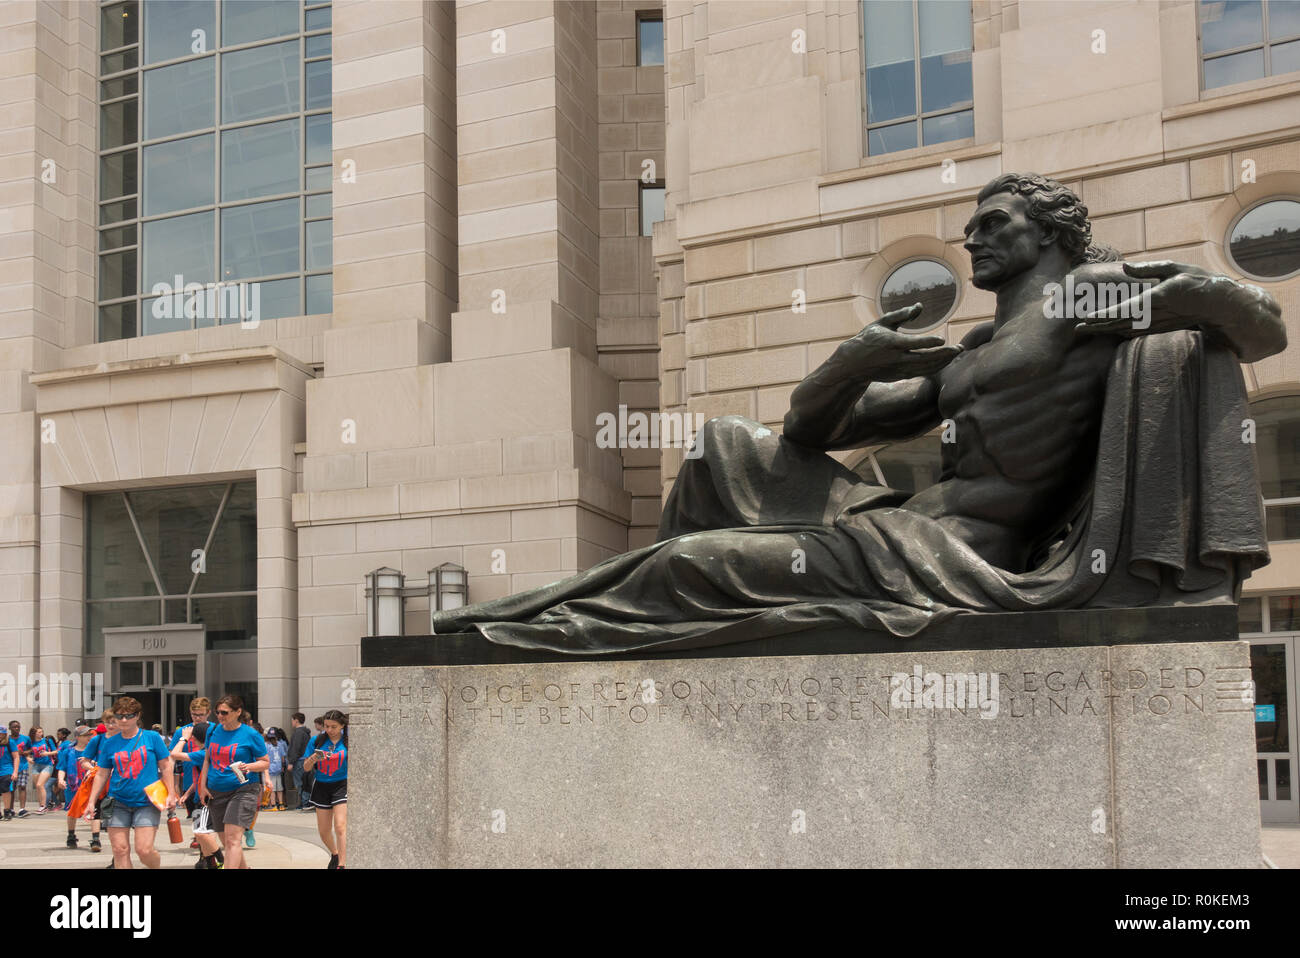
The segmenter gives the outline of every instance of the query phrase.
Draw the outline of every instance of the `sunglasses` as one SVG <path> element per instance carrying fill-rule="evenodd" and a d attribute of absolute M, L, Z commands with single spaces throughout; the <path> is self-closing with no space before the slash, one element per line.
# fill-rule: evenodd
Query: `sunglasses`
<path fill-rule="evenodd" d="M 218 709 L 216 713 L 219 716 L 224 716 L 232 714 L 231 710 L 227 709 L 226 710 Z"/>
<path fill-rule="evenodd" d="M 129 719 L 136 718 L 140 713 L 115 713 L 114 717 L 119 720 Z"/>

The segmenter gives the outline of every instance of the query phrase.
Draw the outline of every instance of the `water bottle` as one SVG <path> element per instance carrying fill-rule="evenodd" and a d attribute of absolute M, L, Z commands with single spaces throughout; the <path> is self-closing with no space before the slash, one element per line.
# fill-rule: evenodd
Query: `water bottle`
<path fill-rule="evenodd" d="M 168 819 L 167 824 L 169 837 L 172 844 L 177 844 L 183 842 L 182 827 L 177 815 L 175 809 L 170 809 L 168 815 Z"/>

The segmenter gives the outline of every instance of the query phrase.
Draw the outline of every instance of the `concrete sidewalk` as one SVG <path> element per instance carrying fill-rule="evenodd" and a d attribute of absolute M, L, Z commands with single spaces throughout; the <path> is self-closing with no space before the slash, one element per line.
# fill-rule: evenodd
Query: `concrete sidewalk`
<path fill-rule="evenodd" d="M 40 817 L 32 813 L 26 818 L 0 822 L 0 870 L 27 868 L 58 869 L 104 869 L 113 861 L 106 828 L 101 836 L 104 849 L 100 854 L 89 852 L 89 824 L 78 821 L 76 832 L 80 844 L 77 849 L 66 849 L 67 819 L 63 812 L 48 812 Z M 315 815 L 292 811 L 278 812 L 262 810 L 255 828 L 256 846 L 245 851 L 250 869 L 324 869 L 329 858 L 318 836 Z M 164 823 L 159 829 L 156 839 L 163 869 L 193 869 L 199 852 L 189 848 L 191 830 L 182 810 L 183 843 L 171 846 Z M 142 867 L 134 854 L 132 867 Z"/>
<path fill-rule="evenodd" d="M 1269 824 L 1261 828 L 1261 840 L 1264 854 L 1276 867 L 1286 869 L 1300 869 L 1300 824 Z"/>

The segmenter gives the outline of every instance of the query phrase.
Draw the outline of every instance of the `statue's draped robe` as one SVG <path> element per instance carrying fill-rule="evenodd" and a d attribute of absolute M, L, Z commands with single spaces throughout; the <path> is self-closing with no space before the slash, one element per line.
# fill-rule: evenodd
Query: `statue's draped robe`
<path fill-rule="evenodd" d="M 1056 527 L 1043 530 L 1045 547 L 1032 571 L 1017 575 L 992 566 L 933 520 L 899 506 L 908 495 L 867 482 L 826 455 L 788 442 L 755 422 L 735 416 L 712 420 L 697 438 L 697 458 L 687 459 L 666 504 L 659 542 L 606 560 L 579 575 L 516 595 L 434 615 L 436 633 L 478 631 L 494 643 L 578 653 L 706 647 L 830 625 L 884 630 L 904 641 L 933 623 L 962 613 L 1233 602 L 1243 579 L 1269 560 L 1254 448 L 1244 422 L 1249 415 L 1240 366 L 1231 351 L 1205 345 L 1198 331 L 1140 336 L 1120 343 L 1108 374 L 1095 471 L 1087 493 L 1078 503 L 1063 502 Z"/>

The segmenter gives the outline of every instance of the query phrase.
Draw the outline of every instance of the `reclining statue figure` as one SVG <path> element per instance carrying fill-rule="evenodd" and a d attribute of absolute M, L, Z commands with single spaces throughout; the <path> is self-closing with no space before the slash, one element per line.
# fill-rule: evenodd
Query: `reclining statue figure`
<path fill-rule="evenodd" d="M 1283 351 L 1287 341 L 1277 302 L 1262 290 L 1190 265 L 1169 262 L 1121 263 L 1113 250 L 1093 245 L 1086 207 L 1072 190 L 1036 174 L 1005 174 L 985 185 L 965 232 L 974 286 L 996 292 L 995 318 L 970 330 L 958 345 L 899 329 L 920 315 L 920 304 L 888 313 L 844 343 L 794 390 L 782 435 L 744 417 L 726 416 L 705 424 L 666 501 L 657 543 L 612 558 L 555 584 L 433 615 L 437 634 L 476 631 L 496 643 L 574 653 L 697 648 L 780 635 L 819 626 L 856 626 L 897 636 L 899 649 L 930 624 L 964 613 L 1235 603 L 1245 577 L 1269 561 L 1249 414 L 1240 366 Z M 942 425 L 942 480 L 912 496 L 866 481 L 825 453 L 921 436 Z M 1062 303 L 1063 291 L 1078 298 L 1084 315 Z"/>

